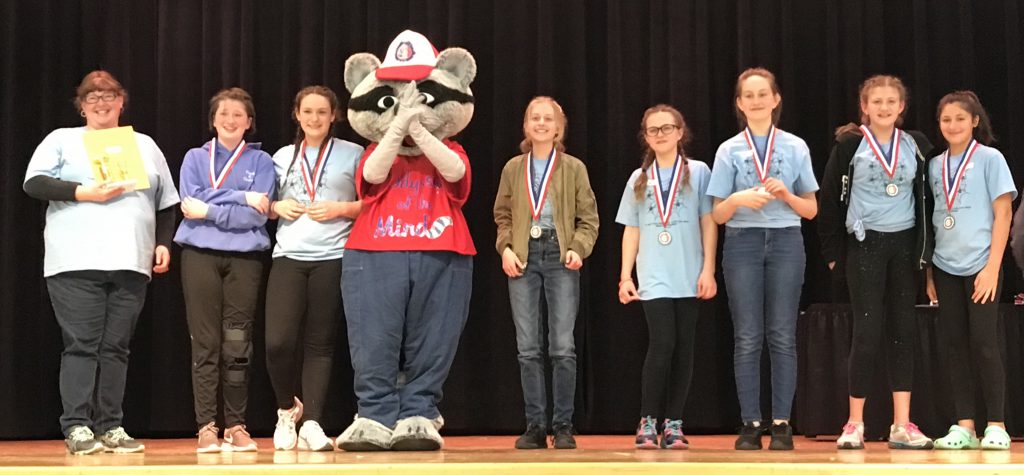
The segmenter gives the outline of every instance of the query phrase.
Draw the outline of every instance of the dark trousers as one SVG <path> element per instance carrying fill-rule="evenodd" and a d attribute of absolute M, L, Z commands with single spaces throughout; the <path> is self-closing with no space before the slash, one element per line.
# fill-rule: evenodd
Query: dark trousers
<path fill-rule="evenodd" d="M 263 258 L 260 252 L 243 253 L 217 251 L 186 247 L 182 254 L 181 271 L 188 326 L 191 338 L 192 356 L 192 379 L 197 427 L 216 420 L 218 403 L 218 384 L 222 393 L 225 428 L 245 423 L 248 394 L 248 376 L 252 355 L 252 337 L 254 318 L 263 270 Z"/>
<path fill-rule="evenodd" d="M 963 276 L 951 275 L 933 266 L 935 286 L 940 300 L 938 311 L 938 329 L 946 358 L 950 377 L 949 386 L 953 395 L 954 415 L 957 420 L 974 419 L 977 414 L 975 408 L 976 383 L 980 383 L 984 398 L 986 419 L 995 422 L 1004 422 L 1004 403 L 1006 380 L 1003 362 L 998 343 L 998 299 L 1002 286 L 1002 273 L 1000 272 L 996 293 L 997 301 L 981 304 L 973 302 L 974 282 L 977 275 Z"/>
<path fill-rule="evenodd" d="M 442 397 L 442 387 L 454 359 L 460 336 L 468 316 L 472 282 L 472 257 L 444 251 L 407 251 L 385 252 L 347 250 L 344 258 L 342 287 L 351 358 L 354 372 L 354 390 L 358 400 L 358 415 L 393 428 L 398 420 L 414 416 L 436 419 L 440 414 L 437 406 Z M 405 377 L 404 385 L 398 385 L 400 371 Z M 404 366 L 398 363 L 403 356 Z"/>
<path fill-rule="evenodd" d="M 648 348 L 642 372 L 642 385 L 641 416 L 652 416 L 658 419 L 662 417 L 673 420 L 681 420 L 692 377 L 694 353 L 695 331 L 698 314 L 698 302 L 696 298 L 661 298 L 642 302 L 649 330 Z"/>
<path fill-rule="evenodd" d="M 303 420 L 321 421 L 331 373 L 338 324 L 341 316 L 341 281 L 342 259 L 320 261 L 301 261 L 283 257 L 273 259 L 267 287 L 266 314 L 266 363 L 279 409 L 287 409 L 293 406 L 293 397 L 298 396 L 304 403 Z"/>
<path fill-rule="evenodd" d="M 849 359 L 849 392 L 851 397 L 862 398 L 866 397 L 872 379 L 884 361 L 888 371 L 888 381 L 891 392 L 911 391 L 912 387 L 916 328 L 915 305 L 918 271 L 915 265 L 915 229 L 891 233 L 867 231 L 864 242 L 848 237 L 847 272 L 853 316 L 853 338 Z"/>
<path fill-rule="evenodd" d="M 123 415 L 121 406 L 125 389 L 130 342 L 146 295 L 148 279 L 146 275 L 127 270 L 115 271 L 86 270 L 60 273 L 45 279 L 56 319 L 61 329 L 64 346 L 58 382 L 64 411 L 59 421 L 65 437 L 73 426 L 82 425 L 93 428 L 98 434 L 121 425 Z"/>

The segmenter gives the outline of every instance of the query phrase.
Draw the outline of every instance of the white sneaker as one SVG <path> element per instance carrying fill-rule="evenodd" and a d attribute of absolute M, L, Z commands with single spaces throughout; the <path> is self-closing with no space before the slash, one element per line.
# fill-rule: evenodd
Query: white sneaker
<path fill-rule="evenodd" d="M 273 438 L 275 450 L 291 450 L 295 448 L 297 442 L 296 423 L 301 418 L 303 407 L 302 402 L 295 398 L 295 403 L 291 409 L 277 409 L 278 420 L 276 424 Z"/>
<path fill-rule="evenodd" d="M 299 450 L 310 451 L 333 451 L 335 448 L 331 439 L 327 437 L 319 424 L 315 421 L 311 420 L 307 420 L 302 425 L 299 431 L 298 438 L 298 444 Z"/>
<path fill-rule="evenodd" d="M 864 449 L 864 427 L 863 423 L 852 423 L 848 422 L 843 428 L 843 433 L 837 440 L 837 449 Z"/>

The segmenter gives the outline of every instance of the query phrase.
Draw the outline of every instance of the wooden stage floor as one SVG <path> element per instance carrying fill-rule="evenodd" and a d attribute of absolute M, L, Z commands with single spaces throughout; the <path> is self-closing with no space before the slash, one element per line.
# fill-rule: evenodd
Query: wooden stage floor
<path fill-rule="evenodd" d="M 882 443 L 870 443 L 864 451 L 838 451 L 833 441 L 796 438 L 796 450 L 787 452 L 767 451 L 736 451 L 732 449 L 734 436 L 690 436 L 692 449 L 685 451 L 643 451 L 633 449 L 631 436 L 578 436 L 578 450 L 541 450 L 523 451 L 512 449 L 514 436 L 447 437 L 445 450 L 439 452 L 323 453 L 273 451 L 271 439 L 257 439 L 262 449 L 256 453 L 194 454 L 194 439 L 144 439 L 147 449 L 144 454 L 101 454 L 85 456 L 66 455 L 62 441 L 0 441 L 0 474 L 15 473 L 22 475 L 76 474 L 249 474 L 253 475 L 374 474 L 546 474 L 574 475 L 612 473 L 633 474 L 755 474 L 899 474 L 915 473 L 944 474 L 983 474 L 1024 473 L 1024 443 L 1016 442 L 1013 451 L 908 451 L 890 450 Z"/>

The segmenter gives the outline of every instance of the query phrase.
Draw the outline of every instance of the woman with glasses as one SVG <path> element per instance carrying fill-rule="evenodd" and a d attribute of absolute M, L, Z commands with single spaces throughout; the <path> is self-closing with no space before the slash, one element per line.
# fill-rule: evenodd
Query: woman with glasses
<path fill-rule="evenodd" d="M 216 133 L 213 139 L 185 153 L 180 176 L 183 219 L 174 240 L 182 246 L 182 280 L 192 351 L 192 374 L 195 412 L 198 429 L 197 452 L 255 451 L 256 444 L 245 429 L 249 368 L 252 357 L 252 337 L 255 313 L 269 236 L 264 226 L 270 195 L 274 190 L 275 174 L 270 156 L 260 149 L 260 143 L 247 142 L 244 137 L 254 128 L 255 112 L 251 97 L 241 88 L 230 88 L 219 92 L 210 99 L 209 125 Z M 219 444 L 216 423 L 218 400 L 222 400 L 225 428 L 223 445 Z"/>
<path fill-rule="evenodd" d="M 88 134 L 117 128 L 128 94 L 117 80 L 107 71 L 92 71 L 85 76 L 78 87 L 74 102 L 85 122 L 85 127 L 60 128 L 47 135 L 32 154 L 23 186 L 28 196 L 48 202 L 44 238 L 45 253 L 43 271 L 56 319 L 61 329 L 64 343 L 59 378 L 63 411 L 60 422 L 68 452 L 76 455 L 100 452 L 142 452 L 145 447 L 128 435 L 120 425 L 130 343 L 152 273 L 168 272 L 177 192 L 163 153 L 149 136 L 135 132 L 131 136 L 150 186 L 115 181 L 103 172 L 102 157 L 90 157 L 85 144 Z"/>
<path fill-rule="evenodd" d="M 517 449 L 546 449 L 548 429 L 543 318 L 539 306 L 542 295 L 546 299 L 548 331 L 547 353 L 551 364 L 553 408 L 551 422 L 554 448 L 571 449 L 576 447 L 572 425 L 576 380 L 576 363 L 574 330 L 580 296 L 579 273 L 584 260 L 591 252 L 597 237 L 598 219 L 596 203 L 585 165 L 578 159 L 563 152 L 567 122 L 561 106 L 550 97 L 536 97 L 527 105 L 523 123 L 524 139 L 520 145 L 522 153 L 508 161 L 503 170 L 493 210 L 497 230 L 496 249 L 502 257 L 502 269 L 508 277 L 510 298 L 516 330 L 518 351 L 527 422 L 527 431 L 514 443 Z"/>
<path fill-rule="evenodd" d="M 818 189 L 808 148 L 802 139 L 776 127 L 781 113 L 781 96 L 773 73 L 761 68 L 751 68 L 740 74 L 735 87 L 735 109 L 743 131 L 719 145 L 707 193 L 714 198 L 712 217 L 717 223 L 726 225 L 722 265 L 734 329 L 734 372 L 743 425 L 735 445 L 736 450 L 762 449 L 761 436 L 767 432 L 760 409 L 761 350 L 767 338 L 771 364 L 772 409 L 770 450 L 789 450 L 793 448 L 790 418 L 797 377 L 796 325 L 806 259 L 800 219 L 813 219 L 817 213 L 815 193 Z"/>
<path fill-rule="evenodd" d="M 633 172 L 623 193 L 616 220 L 625 226 L 622 239 L 622 258 L 618 296 L 622 304 L 641 299 L 648 326 L 649 340 L 641 378 L 641 417 L 636 436 L 636 447 L 643 449 L 687 449 L 689 444 L 682 430 L 682 416 L 692 377 L 695 332 L 699 306 L 698 299 L 710 299 L 716 294 L 715 265 L 718 226 L 711 217 L 711 199 L 706 193 L 711 171 L 704 162 L 689 160 L 683 148 L 690 136 L 681 113 L 673 107 L 661 104 L 647 109 L 641 122 L 640 134 L 644 149 L 641 168 Z M 659 445 L 657 425 L 659 418 L 663 418 L 661 440 Z M 637 269 L 639 291 L 632 278 L 634 263 Z"/>

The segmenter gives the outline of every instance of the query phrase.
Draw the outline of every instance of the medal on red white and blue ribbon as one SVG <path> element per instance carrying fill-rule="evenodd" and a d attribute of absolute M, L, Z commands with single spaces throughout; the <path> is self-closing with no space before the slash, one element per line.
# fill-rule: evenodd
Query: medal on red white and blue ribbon
<path fill-rule="evenodd" d="M 215 153 L 217 141 L 215 137 L 211 140 L 209 154 L 209 176 L 213 189 L 219 189 L 223 184 L 230 172 L 237 162 L 242 153 L 246 147 L 246 141 L 242 140 L 230 157 L 219 175 L 215 174 Z"/>
<path fill-rule="evenodd" d="M 773 152 L 775 138 L 777 129 L 773 126 L 770 126 L 767 138 L 765 157 L 760 157 L 754 142 L 752 133 L 749 127 L 744 128 L 744 137 L 753 155 L 755 167 L 759 178 L 762 184 L 768 179 Z"/>
<path fill-rule="evenodd" d="M 651 167 L 649 180 L 654 182 L 655 196 L 655 200 L 657 204 L 660 219 L 664 230 L 657 235 L 658 242 L 662 245 L 667 245 L 671 243 L 672 237 L 668 230 L 669 223 L 674 206 L 676 195 L 678 191 L 678 184 L 683 174 L 682 158 L 678 155 L 672 170 L 669 193 L 666 199 L 661 186 L 660 171 L 656 163 Z"/>
<path fill-rule="evenodd" d="M 540 217 L 557 158 L 556 152 L 553 148 L 549 155 L 540 186 L 536 193 L 534 192 L 532 176 L 533 171 L 532 160 L 533 162 L 532 152 L 528 153 L 525 169 L 525 177 L 527 192 L 530 200 L 533 222 L 536 223 Z M 542 229 L 538 224 L 533 224 L 530 229 L 530 236 L 535 239 L 541 237 L 542 233 Z"/>
<path fill-rule="evenodd" d="M 884 170 L 889 177 L 890 181 L 885 187 L 885 191 L 888 196 L 893 197 L 897 196 L 899 192 L 899 187 L 893 182 L 895 173 L 899 159 L 900 151 L 900 144 L 901 132 L 899 128 L 894 128 L 894 132 L 893 139 L 891 143 L 891 163 L 885 159 L 880 147 L 873 134 L 866 125 L 861 125 L 860 127 L 864 136 L 873 152 L 876 158 L 881 164 Z"/>
<path fill-rule="evenodd" d="M 942 158 L 942 169 L 943 185 L 947 208 L 947 214 L 943 221 L 943 227 L 948 230 L 952 229 L 955 225 L 955 220 L 952 214 L 953 205 L 959 192 L 960 185 L 968 164 L 973 156 L 979 145 L 976 141 L 972 139 L 965 149 L 964 156 L 954 173 L 950 174 L 949 165 L 949 150 L 947 149 Z"/>
<path fill-rule="evenodd" d="M 319 186 L 325 165 L 330 155 L 330 151 L 333 147 L 333 140 L 329 140 L 329 143 L 321 144 L 315 163 L 311 169 L 305 153 L 306 149 L 306 144 L 304 140 L 301 145 L 302 155 L 302 165 L 300 168 L 306 189 L 310 202 L 315 201 L 316 196 L 316 192 Z"/>

